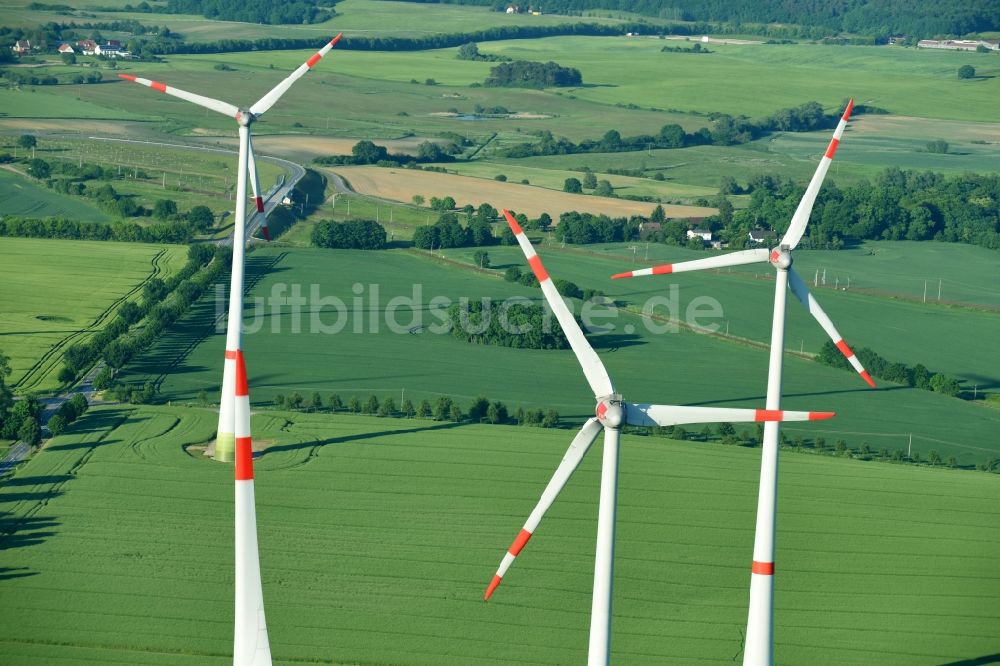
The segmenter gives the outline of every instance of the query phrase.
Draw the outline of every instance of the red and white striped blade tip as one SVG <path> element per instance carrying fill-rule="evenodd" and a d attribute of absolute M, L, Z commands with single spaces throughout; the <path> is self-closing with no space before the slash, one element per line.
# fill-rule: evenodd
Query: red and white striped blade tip
<path fill-rule="evenodd" d="M 270 241 L 271 240 L 268 227 L 266 226 L 262 226 L 261 230 L 264 237 L 266 241 Z"/>
<path fill-rule="evenodd" d="M 611 276 L 611 279 L 621 279 L 634 277 L 633 272 L 631 271 L 615 274 Z"/>
<path fill-rule="evenodd" d="M 259 212 L 264 212 L 264 205 L 262 199 L 262 197 L 258 196 L 255 199 L 256 210 Z"/>
<path fill-rule="evenodd" d="M 842 117 L 842 120 L 848 121 L 850 117 L 853 110 L 854 104 L 854 99 L 851 97 Z"/>
<path fill-rule="evenodd" d="M 863 380 L 872 388 L 877 388 L 877 387 L 867 370 L 866 370 L 859 373 Z"/>
<path fill-rule="evenodd" d="M 493 593 L 499 585 L 502 579 L 499 575 L 495 575 L 492 580 L 487 589 L 484 595 L 484 601 L 488 601 Z"/>
<path fill-rule="evenodd" d="M 792 412 L 792 418 L 786 419 L 786 410 L 780 410 L 756 409 L 754 421 L 758 422 L 769 422 L 791 420 L 801 420 L 801 414 L 807 414 L 809 421 L 832 419 L 836 414 L 835 412 Z"/>

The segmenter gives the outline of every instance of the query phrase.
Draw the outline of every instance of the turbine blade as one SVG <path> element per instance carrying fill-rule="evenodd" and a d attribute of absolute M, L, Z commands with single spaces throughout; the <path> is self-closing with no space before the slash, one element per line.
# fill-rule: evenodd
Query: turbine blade
<path fill-rule="evenodd" d="M 484 596 L 484 601 L 488 601 L 517 556 L 531 537 L 543 517 L 563 488 L 600 432 L 602 426 L 596 418 L 591 418 L 582 427 L 575 437 L 526 522 L 505 555 Z"/>
<path fill-rule="evenodd" d="M 868 372 L 863 366 L 852 350 L 843 339 L 830 318 L 820 306 L 815 298 L 808 289 L 806 284 L 793 268 L 789 268 L 788 273 L 790 289 L 797 298 L 808 310 L 828 335 L 840 351 L 862 378 L 871 387 L 875 389 L 876 385 Z"/>
<path fill-rule="evenodd" d="M 248 168 L 253 191 L 256 210 L 260 215 L 261 222 L 260 224 L 261 232 L 266 241 L 270 241 L 270 237 L 267 222 L 263 200 L 261 195 L 261 191 L 252 144 L 252 137 L 248 137 Z"/>
<path fill-rule="evenodd" d="M 628 424 L 639 426 L 668 426 L 697 423 L 735 422 L 800 421 L 825 420 L 833 417 L 835 412 L 810 412 L 758 409 L 722 408 L 687 406 L 675 406 L 627 403 L 626 408 L 626 419 Z"/>
<path fill-rule="evenodd" d="M 326 45 L 276 86 L 249 109 L 253 115 L 258 116 L 268 111 L 293 84 L 306 73 L 335 46 L 342 37 L 342 33 L 339 33 Z"/>
<path fill-rule="evenodd" d="M 128 74 L 118 74 L 119 78 L 141 84 L 164 93 L 190 102 L 225 115 L 231 118 L 238 118 L 240 110 L 234 105 L 211 98 L 189 92 L 158 82 Z"/>
<path fill-rule="evenodd" d="M 763 248 L 740 251 L 720 256 L 672 264 L 668 264 L 615 274 L 611 279 L 618 279 L 652 275 L 659 275 L 740 265 L 758 262 L 768 262 L 769 251 Z"/>
<path fill-rule="evenodd" d="M 613 394 L 614 390 L 611 380 L 602 362 L 587 340 L 579 326 L 560 295 L 527 237 L 511 213 L 506 210 L 502 210 L 532 270 L 539 282 L 545 298 L 556 317 L 572 348 L 595 396 L 599 398 Z"/>
<path fill-rule="evenodd" d="M 815 172 L 794 214 L 787 230 L 779 245 L 787 245 L 789 249 L 795 249 L 805 231 L 816 197 L 826 175 L 854 106 L 854 102 L 851 98 L 834 133 L 830 143 Z"/>

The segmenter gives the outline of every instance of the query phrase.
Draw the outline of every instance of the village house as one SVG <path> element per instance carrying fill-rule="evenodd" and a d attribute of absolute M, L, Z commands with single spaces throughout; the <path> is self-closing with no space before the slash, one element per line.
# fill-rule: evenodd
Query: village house
<path fill-rule="evenodd" d="M 712 241 L 712 233 L 711 231 L 699 228 L 695 228 L 687 230 L 686 235 L 689 240 L 695 237 L 700 237 L 704 242 L 711 243 Z"/>
<path fill-rule="evenodd" d="M 73 46 L 68 43 L 61 43 L 57 49 L 58 53 L 63 54 L 74 54 L 75 52 Z"/>
<path fill-rule="evenodd" d="M 97 48 L 97 43 L 93 40 L 79 40 L 76 44 L 77 47 L 83 55 L 94 55 Z"/>
<path fill-rule="evenodd" d="M 30 40 L 17 40 L 13 46 L 11 47 L 13 52 L 19 55 L 24 55 L 30 53 L 33 47 Z"/>
<path fill-rule="evenodd" d="M 748 235 L 749 239 L 751 242 L 759 244 L 765 242 L 767 236 L 767 232 L 762 229 L 749 230 Z"/>

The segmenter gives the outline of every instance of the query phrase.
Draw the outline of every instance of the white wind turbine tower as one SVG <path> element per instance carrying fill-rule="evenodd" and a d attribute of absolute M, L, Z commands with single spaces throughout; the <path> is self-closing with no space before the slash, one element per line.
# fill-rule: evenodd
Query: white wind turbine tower
<path fill-rule="evenodd" d="M 248 109 L 241 109 L 229 103 L 181 90 L 162 83 L 121 73 L 121 78 L 135 82 L 233 118 L 239 125 L 239 152 L 231 279 L 223 382 L 220 400 L 220 415 L 215 449 L 217 461 L 235 461 L 235 589 L 234 664 L 266 665 L 271 663 L 260 576 L 255 513 L 248 385 L 244 359 L 241 347 L 246 233 L 247 175 L 250 170 L 256 208 L 262 213 L 263 207 L 252 149 L 250 125 L 273 106 L 288 89 L 317 63 L 343 36 L 339 34 Z"/>
<path fill-rule="evenodd" d="M 484 596 L 488 600 L 519 553 L 535 531 L 540 521 L 569 479 L 600 432 L 604 429 L 604 440 L 588 661 L 589 666 L 607 665 L 610 657 L 610 629 L 613 577 L 613 557 L 618 467 L 619 429 L 622 424 L 642 426 L 670 426 L 687 423 L 776 421 L 787 420 L 801 421 L 826 419 L 834 415 L 829 412 L 798 412 L 773 410 L 697 407 L 626 403 L 617 392 L 601 360 L 589 343 L 556 288 L 531 244 L 510 212 L 503 210 L 504 214 L 523 252 L 583 371 L 597 402 L 596 415 L 588 420 L 579 431 L 524 526 L 505 555 Z"/>
<path fill-rule="evenodd" d="M 791 252 L 802 238 L 816 197 L 831 163 L 853 108 L 853 98 L 848 104 L 834 132 L 833 137 L 792 218 L 787 231 L 776 248 L 747 250 L 707 259 L 658 266 L 614 275 L 613 279 L 665 274 L 762 262 L 770 262 L 776 270 L 776 280 L 766 402 L 766 410 L 780 410 L 784 337 L 786 288 L 790 288 L 795 296 L 803 303 L 865 382 L 874 388 L 874 382 L 792 266 Z M 752 569 L 749 610 L 743 662 L 747 666 L 768 666 L 773 664 L 773 607 L 777 472 L 779 429 L 778 422 L 765 423 Z"/>

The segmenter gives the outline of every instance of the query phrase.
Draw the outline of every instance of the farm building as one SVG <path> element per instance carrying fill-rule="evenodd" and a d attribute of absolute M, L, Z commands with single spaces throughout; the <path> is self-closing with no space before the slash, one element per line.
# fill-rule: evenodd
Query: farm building
<path fill-rule="evenodd" d="M 73 46 L 68 43 L 61 43 L 57 49 L 60 54 L 74 54 L 75 52 Z"/>
<path fill-rule="evenodd" d="M 748 234 L 749 240 L 754 243 L 764 243 L 767 237 L 767 232 L 762 229 L 749 230 Z"/>
<path fill-rule="evenodd" d="M 33 48 L 30 40 L 17 40 L 13 46 L 11 47 L 13 52 L 19 55 L 23 55 L 29 53 Z"/>
<path fill-rule="evenodd" d="M 97 48 L 97 43 L 93 40 L 80 40 L 75 44 L 82 54 L 87 55 L 94 55 Z"/>
<path fill-rule="evenodd" d="M 695 237 L 701 237 L 703 241 L 708 242 L 712 242 L 712 233 L 711 231 L 699 228 L 695 228 L 687 230 L 687 238 L 691 239 Z"/>

